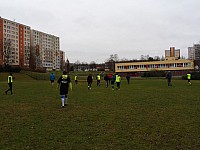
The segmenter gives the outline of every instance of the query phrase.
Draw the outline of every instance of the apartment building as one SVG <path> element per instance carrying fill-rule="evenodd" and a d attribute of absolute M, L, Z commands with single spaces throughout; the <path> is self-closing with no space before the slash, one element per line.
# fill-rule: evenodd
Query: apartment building
<path fill-rule="evenodd" d="M 0 17 L 0 65 L 6 64 L 10 65 L 23 67 L 28 66 L 29 66 L 30 48 L 30 40 L 31 28 L 28 26 L 12 21 L 5 19 Z"/>
<path fill-rule="evenodd" d="M 191 60 L 195 60 L 195 48 L 193 47 L 188 47 L 188 59 Z"/>
<path fill-rule="evenodd" d="M 190 60 L 194 60 L 195 64 L 195 68 L 196 70 L 200 70 L 200 44 L 193 44 L 193 47 L 188 47 L 188 59 Z"/>
<path fill-rule="evenodd" d="M 61 68 L 59 68 L 63 70 L 65 65 L 65 52 L 64 51 L 60 51 L 60 64 Z"/>
<path fill-rule="evenodd" d="M 7 65 L 25 67 L 34 66 L 37 68 L 45 68 L 48 70 L 56 69 L 57 70 L 61 69 L 61 65 L 62 65 L 65 58 L 65 53 L 64 52 L 60 50 L 60 41 L 59 37 L 39 31 L 33 29 L 29 26 L 18 23 L 17 22 L 6 19 L 0 17 L 0 65 L 7 64 Z M 30 55 L 35 58 L 32 60 L 30 60 Z M 34 64 L 29 64 L 32 63 Z"/>
<path fill-rule="evenodd" d="M 60 69 L 61 63 L 61 54 L 62 54 L 60 50 L 60 42 L 59 37 L 39 31 L 32 29 L 31 32 L 31 45 L 35 50 L 36 64 L 36 68 L 46 68 L 47 70 L 56 69 L 56 70 Z M 62 58 L 64 58 L 63 55 Z"/>
<path fill-rule="evenodd" d="M 195 54 L 195 60 L 200 60 L 200 44 L 194 44 Z"/>
<path fill-rule="evenodd" d="M 200 44 L 194 44 L 193 47 L 188 47 L 188 58 L 191 59 L 196 60 L 200 60 Z"/>
<path fill-rule="evenodd" d="M 175 57 L 175 59 L 180 59 L 180 49 L 175 49 L 175 47 L 170 47 L 170 50 L 165 50 L 165 59 L 172 57 Z"/>

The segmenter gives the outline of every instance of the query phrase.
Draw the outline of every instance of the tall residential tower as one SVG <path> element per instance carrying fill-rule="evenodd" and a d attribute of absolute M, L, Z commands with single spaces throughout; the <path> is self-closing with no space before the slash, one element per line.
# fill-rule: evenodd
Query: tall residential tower
<path fill-rule="evenodd" d="M 29 65 L 30 49 L 30 34 L 31 28 L 28 26 L 12 21 L 2 18 L 0 18 L 0 65 L 5 64 L 9 65 L 13 65 L 22 67 L 27 66 Z"/>
<path fill-rule="evenodd" d="M 58 70 L 62 68 L 63 63 L 65 57 L 65 53 L 64 52 L 60 50 L 60 41 L 59 37 L 39 31 L 32 29 L 29 26 L 18 23 L 17 22 L 8 20 L 0 17 L 0 65 L 4 65 L 3 64 L 7 65 L 23 67 L 35 66 L 35 68 L 44 68 L 48 70 L 54 69 Z"/>
<path fill-rule="evenodd" d="M 37 49 L 35 50 L 36 64 L 36 68 L 46 68 L 47 70 L 54 69 L 60 69 L 61 64 L 60 47 L 59 40 L 60 42 L 59 37 L 57 37 L 53 35 L 41 32 L 42 31 L 32 30 L 31 31 L 31 45 L 33 49 Z"/>

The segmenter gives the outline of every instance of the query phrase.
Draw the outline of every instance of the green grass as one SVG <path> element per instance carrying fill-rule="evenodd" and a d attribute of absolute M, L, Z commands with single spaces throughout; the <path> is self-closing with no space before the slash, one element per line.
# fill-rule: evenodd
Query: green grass
<path fill-rule="evenodd" d="M 129 86 L 123 79 L 120 91 L 112 91 L 111 87 L 105 88 L 103 80 L 101 87 L 96 87 L 96 82 L 93 83 L 92 90 L 87 90 L 87 84 L 83 82 L 73 86 L 73 91 L 69 93 L 69 105 L 63 109 L 60 108 L 61 103 L 59 95 L 59 91 L 54 88 L 50 88 L 50 81 L 44 81 L 34 80 L 27 76 L 22 74 L 16 74 L 16 78 L 14 81 L 14 95 L 3 95 L 3 91 L 7 89 L 7 83 L 1 79 L 0 86 L 1 95 L 0 96 L 0 149 L 52 149 L 91 150 L 95 149 L 99 150 L 112 149 L 116 150 L 139 149 L 164 149 L 193 149 L 191 150 L 199 149 L 200 145 L 200 81 L 192 81 L 192 86 L 187 86 L 187 81 L 179 80 L 173 80 L 173 87 L 168 87 L 165 79 L 137 80 L 132 80 Z"/>

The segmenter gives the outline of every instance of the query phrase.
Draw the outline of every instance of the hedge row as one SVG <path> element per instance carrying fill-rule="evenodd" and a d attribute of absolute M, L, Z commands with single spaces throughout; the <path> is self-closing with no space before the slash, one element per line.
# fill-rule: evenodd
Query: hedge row
<path fill-rule="evenodd" d="M 142 74 L 141 77 L 165 77 L 166 75 L 165 71 L 150 71 L 148 72 L 144 72 L 143 76 Z"/>
<path fill-rule="evenodd" d="M 21 71 L 21 68 L 17 66 L 9 66 L 3 67 L 5 66 L 0 65 L 0 72 L 13 72 L 17 73 Z"/>

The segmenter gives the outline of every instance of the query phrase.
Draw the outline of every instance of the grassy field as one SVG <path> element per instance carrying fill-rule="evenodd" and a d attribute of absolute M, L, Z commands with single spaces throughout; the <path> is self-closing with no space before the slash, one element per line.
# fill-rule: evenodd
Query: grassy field
<path fill-rule="evenodd" d="M 122 79 L 121 91 L 112 91 L 111 87 L 105 88 L 103 80 L 101 86 L 97 87 L 94 81 L 91 91 L 87 89 L 87 84 L 83 82 L 73 86 L 73 91 L 69 93 L 69 105 L 65 108 L 60 108 L 61 104 L 58 89 L 50 87 L 50 81 L 45 81 L 35 80 L 23 74 L 15 74 L 14 87 L 14 95 L 4 95 L 2 91 L 7 90 L 6 75 L 0 75 L 0 133 L 0 149 L 5 150 L 41 149 L 54 150 L 54 149 L 65 150 L 91 150 L 95 149 L 100 150 L 112 150 L 155 149 L 162 150 L 185 149 L 196 150 L 200 148 L 200 81 L 192 81 L 192 86 L 187 86 L 187 81 L 179 80 L 173 80 L 173 87 L 168 87 L 165 79 L 148 79 L 140 80 L 132 79 L 130 86 Z"/>

